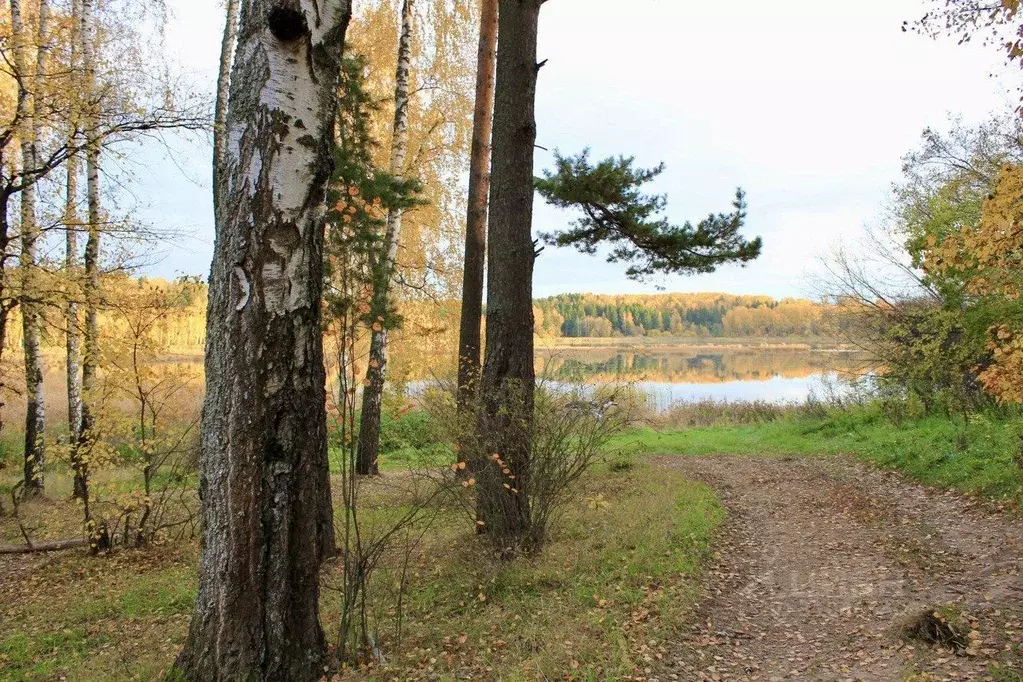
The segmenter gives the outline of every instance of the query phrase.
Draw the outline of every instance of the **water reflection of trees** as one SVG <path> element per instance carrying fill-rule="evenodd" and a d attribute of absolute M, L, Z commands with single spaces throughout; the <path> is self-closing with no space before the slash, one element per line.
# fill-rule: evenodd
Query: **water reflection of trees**
<path fill-rule="evenodd" d="M 805 378 L 824 373 L 862 373 L 862 359 L 853 352 L 782 348 L 701 349 L 697 347 L 665 351 L 630 351 L 617 348 L 540 350 L 536 360 L 537 372 L 551 379 L 568 382 L 655 381 L 669 383 L 716 383 L 767 380 L 775 377 Z M 389 368 L 389 380 L 397 387 L 413 382 L 453 378 L 456 366 L 454 344 L 449 342 L 449 331 L 415 327 L 413 331 L 401 330 L 395 334 Z"/>
<path fill-rule="evenodd" d="M 557 353 L 539 359 L 545 375 L 553 379 L 569 382 L 608 382 L 622 379 L 656 381 L 668 383 L 706 383 L 766 380 L 776 377 L 793 378 L 804 378 L 827 372 L 846 372 L 855 366 L 854 358 L 848 353 L 824 353 L 794 350 L 762 350 L 705 352 L 639 353 L 591 350 L 584 353 Z"/>

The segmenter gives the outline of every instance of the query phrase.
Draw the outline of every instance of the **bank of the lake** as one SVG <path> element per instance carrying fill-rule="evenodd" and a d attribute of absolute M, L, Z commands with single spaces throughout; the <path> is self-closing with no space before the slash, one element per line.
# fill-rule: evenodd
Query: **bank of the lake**
<path fill-rule="evenodd" d="M 994 410 L 971 416 L 968 422 L 938 414 L 913 418 L 888 415 L 878 404 L 830 411 L 825 414 L 811 414 L 812 410 L 798 409 L 750 416 L 749 423 L 740 423 L 743 409 L 737 405 L 730 416 L 717 423 L 682 428 L 668 425 L 639 427 L 617 438 L 610 447 L 615 456 L 627 459 L 642 455 L 690 455 L 735 454 L 787 456 L 819 456 L 850 455 L 880 468 L 896 470 L 924 484 L 977 495 L 1018 507 L 1023 501 L 1023 458 L 1020 453 L 1023 419 L 1016 411 Z"/>
<path fill-rule="evenodd" d="M 779 405 L 767 402 L 722 403 L 709 401 L 679 405 L 665 414 L 636 412 L 635 426 L 611 441 L 604 450 L 610 467 L 627 469 L 652 456 L 736 455 L 813 457 L 849 455 L 881 469 L 896 470 L 911 479 L 930 486 L 970 493 L 1011 506 L 1023 505 L 1023 456 L 1021 452 L 1023 413 L 1017 408 L 991 409 L 971 416 L 968 422 L 941 414 L 905 415 L 879 403 L 839 407 L 822 405 Z M 392 470 L 448 464 L 452 455 L 441 428 L 425 410 L 414 410 L 401 416 L 384 415 L 381 460 L 382 468 Z"/>

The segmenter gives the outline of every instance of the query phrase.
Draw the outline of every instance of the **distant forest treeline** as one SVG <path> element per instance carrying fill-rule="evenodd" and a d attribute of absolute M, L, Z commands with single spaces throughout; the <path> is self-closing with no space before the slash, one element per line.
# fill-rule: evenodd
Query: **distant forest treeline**
<path fill-rule="evenodd" d="M 537 335 L 548 338 L 653 337 L 743 337 L 806 338 L 827 336 L 823 319 L 830 306 L 801 299 L 778 300 L 765 296 L 735 295 L 715 293 L 620 295 L 566 294 L 537 300 L 534 304 L 535 328 Z M 149 329 L 150 341 L 170 353 L 200 353 L 204 344 L 207 286 L 197 276 L 170 281 L 156 278 L 111 275 L 104 278 L 105 305 L 100 316 L 102 335 L 120 339 L 126 334 L 132 318 L 159 309 L 161 313 Z M 438 338 L 457 334 L 458 301 L 411 301 L 398 304 L 406 327 L 395 335 L 398 343 L 422 346 L 419 354 L 436 351 Z M 60 309 L 44 309 L 45 329 L 60 329 Z M 13 349 L 21 344 L 21 324 L 12 324 L 7 339 Z M 63 339 L 57 334 L 46 334 L 42 342 L 48 347 L 63 349 Z"/>
<path fill-rule="evenodd" d="M 617 295 L 565 294 L 538 300 L 534 306 L 537 334 L 548 337 L 684 336 L 705 337 L 816 337 L 824 334 L 823 318 L 828 306 L 801 299 L 778 300 L 765 296 L 735 295 L 715 293 L 669 294 L 653 295 Z"/>

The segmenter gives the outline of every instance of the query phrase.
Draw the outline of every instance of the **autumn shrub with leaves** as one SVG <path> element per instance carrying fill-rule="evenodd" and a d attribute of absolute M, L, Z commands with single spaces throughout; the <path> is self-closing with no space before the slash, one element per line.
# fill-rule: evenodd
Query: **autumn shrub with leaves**
<path fill-rule="evenodd" d="M 1022 392 L 1015 389 L 1015 332 L 1023 327 L 1023 308 L 1020 304 L 1020 200 L 1023 195 L 1023 121 L 1014 113 L 1006 113 L 974 127 L 953 119 L 947 131 L 924 130 L 921 146 L 903 158 L 903 179 L 895 185 L 886 227 L 872 231 L 857 255 L 840 248 L 825 261 L 826 270 L 821 289 L 838 304 L 832 319 L 835 331 L 872 356 L 874 365 L 870 372 L 890 413 L 899 418 L 907 401 L 922 405 L 924 412 L 956 416 L 964 426 L 972 416 L 993 406 L 994 401 L 1013 402 Z"/>
<path fill-rule="evenodd" d="M 928 240 L 924 265 L 928 272 L 941 275 L 956 274 L 964 280 L 967 297 L 966 306 L 989 310 L 992 323 L 988 328 L 988 347 L 991 353 L 990 364 L 978 366 L 978 379 L 987 391 L 1002 403 L 1023 403 L 1023 341 L 1019 338 L 1023 327 L 1023 202 L 1023 166 L 1008 164 L 1002 169 L 994 189 L 984 202 L 980 219 L 976 225 L 966 226 L 942 240 L 932 237 Z"/>
<path fill-rule="evenodd" d="M 143 280 L 123 288 L 108 301 L 110 322 L 104 342 L 103 373 L 98 395 L 92 397 L 97 409 L 96 427 L 87 440 L 70 445 L 84 470 L 86 492 L 81 501 L 86 529 L 95 550 L 109 549 L 117 545 L 144 546 L 165 535 L 193 537 L 197 529 L 197 502 L 195 495 L 197 460 L 197 426 L 199 415 L 195 386 L 201 383 L 201 370 L 195 364 L 167 361 L 169 339 L 165 331 L 177 317 L 190 315 L 191 299 L 182 288 Z M 135 471 L 136 477 L 104 477 L 104 469 Z"/>

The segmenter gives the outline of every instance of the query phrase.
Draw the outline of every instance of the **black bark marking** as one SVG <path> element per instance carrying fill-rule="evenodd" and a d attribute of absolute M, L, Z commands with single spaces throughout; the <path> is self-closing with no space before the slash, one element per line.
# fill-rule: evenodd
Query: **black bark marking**
<path fill-rule="evenodd" d="M 281 42 L 292 42 L 309 34 L 309 29 L 304 14 L 300 11 L 294 8 L 277 5 L 270 11 L 267 22 L 271 34 Z"/>

